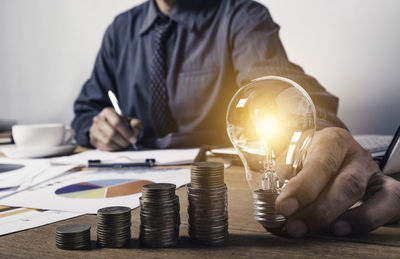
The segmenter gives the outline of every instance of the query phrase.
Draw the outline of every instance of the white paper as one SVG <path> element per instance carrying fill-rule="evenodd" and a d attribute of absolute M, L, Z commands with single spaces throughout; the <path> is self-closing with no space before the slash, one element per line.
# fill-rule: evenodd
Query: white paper
<path fill-rule="evenodd" d="M 58 164 L 72 164 L 82 166 L 88 166 L 88 160 L 100 160 L 104 163 L 129 162 L 142 162 L 146 159 L 151 158 L 156 160 L 156 165 L 171 165 L 188 164 L 193 163 L 200 149 L 175 149 L 157 150 L 135 151 L 109 152 L 102 151 L 98 150 L 93 150 L 80 153 L 69 156 L 60 157 L 51 159 L 51 163 L 55 165 Z"/>
<path fill-rule="evenodd" d="M 16 160 L 4 158 L 0 158 L 0 164 L 9 164 L 22 165 L 22 168 L 6 172 L 0 173 L 0 188 L 4 188 L 14 186 L 19 186 L 29 178 L 33 178 L 42 173 L 46 169 L 50 166 L 49 162 L 45 160 Z"/>
<path fill-rule="evenodd" d="M 179 187 L 190 182 L 190 169 L 172 168 L 167 169 L 156 169 L 124 170 L 90 170 L 75 172 L 71 172 L 30 189 L 20 192 L 8 197 L 1 199 L 0 203 L 4 205 L 20 207 L 29 207 L 45 209 L 68 211 L 95 214 L 101 208 L 111 206 L 126 206 L 131 208 L 135 208 L 139 206 L 139 201 L 141 186 L 138 193 L 129 193 L 126 195 L 117 195 L 113 197 L 106 197 L 112 195 L 114 190 L 121 191 L 120 186 L 126 184 L 136 184 L 137 181 L 148 181 L 157 183 L 161 182 L 172 183 Z M 84 189 L 88 186 L 97 186 L 92 189 Z M 107 181 L 107 184 L 101 184 L 97 181 Z M 128 192 L 132 192 L 130 188 Z"/>
<path fill-rule="evenodd" d="M 24 190 L 31 187 L 45 182 L 49 180 L 57 177 L 63 174 L 69 170 L 75 167 L 74 165 L 52 166 L 48 159 L 29 159 L 22 160 L 16 159 L 0 158 L 0 163 L 7 164 L 12 164 L 23 165 L 23 168 L 3 173 L 0 173 L 0 188 L 15 187 L 7 190 L 0 191 L 0 199 Z M 1 205 L 1 199 L 0 202 Z"/>
<path fill-rule="evenodd" d="M 15 208 L 0 206 L 1 211 L 0 214 L 0 236 L 3 235 L 12 233 L 41 226 L 48 224 L 75 217 L 83 215 L 83 213 L 68 212 L 60 211 L 52 211 L 50 210 L 46 211 L 34 209 L 22 208 Z"/>
<path fill-rule="evenodd" d="M 237 151 L 232 147 L 227 147 L 225 148 L 219 148 L 213 149 L 211 150 L 211 154 L 226 156 L 230 156 L 233 157 L 238 155 Z"/>

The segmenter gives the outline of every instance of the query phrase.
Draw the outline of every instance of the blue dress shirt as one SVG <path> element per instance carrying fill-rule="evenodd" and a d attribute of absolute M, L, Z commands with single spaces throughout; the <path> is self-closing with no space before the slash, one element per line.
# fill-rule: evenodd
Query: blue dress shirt
<path fill-rule="evenodd" d="M 343 125 L 336 116 L 338 99 L 326 91 L 314 78 L 307 76 L 299 66 L 289 62 L 279 37 L 279 26 L 273 21 L 267 8 L 257 2 L 246 0 L 178 0 L 167 16 L 177 23 L 167 42 L 167 71 L 166 83 L 170 109 L 177 122 L 179 132 L 187 133 L 213 129 L 220 137 L 221 142 L 226 141 L 225 114 L 229 101 L 238 88 L 252 79 L 268 75 L 280 75 L 291 79 L 303 86 L 310 95 L 316 105 L 319 119 L 334 125 Z M 142 140 L 154 139 L 154 132 L 150 110 L 149 72 L 152 60 L 152 51 L 153 27 L 157 17 L 161 15 L 154 1 L 150 0 L 132 9 L 117 16 L 114 21 L 107 29 L 90 78 L 84 85 L 74 105 L 75 116 L 72 125 L 76 132 L 77 142 L 82 145 L 90 145 L 88 133 L 93 119 L 102 109 L 111 105 L 107 95 L 108 90 L 115 92 L 124 115 L 138 118 L 143 124 Z"/>

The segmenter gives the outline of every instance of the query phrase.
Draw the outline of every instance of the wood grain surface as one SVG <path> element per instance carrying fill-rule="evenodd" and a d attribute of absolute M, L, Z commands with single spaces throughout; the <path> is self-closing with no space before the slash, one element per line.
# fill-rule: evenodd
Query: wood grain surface
<path fill-rule="evenodd" d="M 181 212 L 180 242 L 178 248 L 158 249 L 141 248 L 138 243 L 139 227 L 139 209 L 132 210 L 132 239 L 129 247 L 121 249 L 100 248 L 96 246 L 96 215 L 87 215 L 25 231 L 0 237 L 0 258 L 219 258 L 228 257 L 232 258 L 243 257 L 263 258 L 276 257 L 287 257 L 303 258 L 307 257 L 367 258 L 400 258 L 400 224 L 396 224 L 382 227 L 373 232 L 363 236 L 340 238 L 317 235 L 301 239 L 295 239 L 268 234 L 253 218 L 252 203 L 252 195 L 245 179 L 243 167 L 235 166 L 225 170 L 225 180 L 228 187 L 229 217 L 229 241 L 225 247 L 209 247 L 192 244 L 187 236 L 187 202 L 186 187 L 181 188 L 176 192 L 180 196 Z M 57 249 L 55 245 L 55 228 L 65 224 L 78 222 L 92 225 L 91 231 L 92 249 L 85 251 L 69 251 Z"/>

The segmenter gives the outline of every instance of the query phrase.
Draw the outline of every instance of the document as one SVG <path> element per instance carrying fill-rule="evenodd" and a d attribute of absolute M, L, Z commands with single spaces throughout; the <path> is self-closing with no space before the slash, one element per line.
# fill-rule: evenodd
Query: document
<path fill-rule="evenodd" d="M 0 188 L 4 188 L 16 186 L 19 186 L 29 178 L 33 178 L 42 173 L 45 169 L 49 167 L 49 163 L 47 161 L 39 160 L 15 160 L 4 158 L 0 158 L 0 168 L 2 168 L 0 175 Z"/>
<path fill-rule="evenodd" d="M 189 164 L 194 162 L 200 150 L 201 149 L 196 148 L 194 149 L 175 149 L 157 150 L 135 151 L 109 152 L 102 151 L 98 150 L 93 150 L 80 153 L 73 155 L 55 158 L 50 159 L 53 165 L 68 164 L 72 164 L 78 166 L 88 166 L 88 160 L 100 160 L 106 163 L 121 163 L 126 162 L 126 163 L 143 161 L 146 159 L 156 159 L 156 165 L 176 165 Z"/>
<path fill-rule="evenodd" d="M 42 210 L 27 208 L 19 208 L 4 206 L 0 206 L 0 236 L 20 231 L 37 227 L 49 224 L 63 220 L 83 215 L 82 213 L 68 212 L 60 211 Z"/>
<path fill-rule="evenodd" d="M 0 169 L 2 169 L 0 172 L 0 198 L 10 195 L 28 188 L 42 183 L 48 180 L 59 176 L 66 172 L 74 167 L 74 165 L 54 166 L 51 165 L 49 159 L 29 159 L 19 160 L 4 158 L 0 158 Z"/>
<path fill-rule="evenodd" d="M 190 182 L 190 168 L 151 168 L 149 169 L 102 169 L 86 170 L 75 172 L 68 172 L 58 177 L 28 189 L 4 198 L 0 200 L 0 204 L 9 206 L 68 211 L 80 213 L 85 213 L 96 214 L 98 209 L 110 206 L 126 206 L 131 208 L 135 208 L 139 206 L 139 199 L 143 185 L 153 183 L 172 183 L 179 187 L 184 185 Z"/>

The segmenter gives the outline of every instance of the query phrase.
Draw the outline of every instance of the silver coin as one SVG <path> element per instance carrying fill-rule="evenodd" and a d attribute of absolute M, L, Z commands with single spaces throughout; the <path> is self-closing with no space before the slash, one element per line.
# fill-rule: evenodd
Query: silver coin
<path fill-rule="evenodd" d="M 142 199 L 146 201 L 150 201 L 151 200 L 155 201 L 158 200 L 163 200 L 167 199 L 167 200 L 171 199 L 176 196 L 175 195 L 175 191 L 176 187 L 174 184 L 166 183 L 157 183 L 153 184 L 148 184 L 143 186 L 142 189 Z"/>
<path fill-rule="evenodd" d="M 129 213 L 131 212 L 131 208 L 122 206 L 110 206 L 112 207 L 107 207 L 99 209 L 98 212 L 99 215 L 111 215 L 120 214 Z"/>
<path fill-rule="evenodd" d="M 69 225 L 64 225 L 56 228 L 56 233 L 63 234 L 72 234 L 81 233 L 85 231 L 90 231 L 90 225 L 84 224 L 67 224 Z"/>
<path fill-rule="evenodd" d="M 71 224 L 67 225 L 56 228 L 56 247 L 62 249 L 74 250 L 81 249 L 86 249 L 90 248 L 90 226 L 86 224 Z"/>

